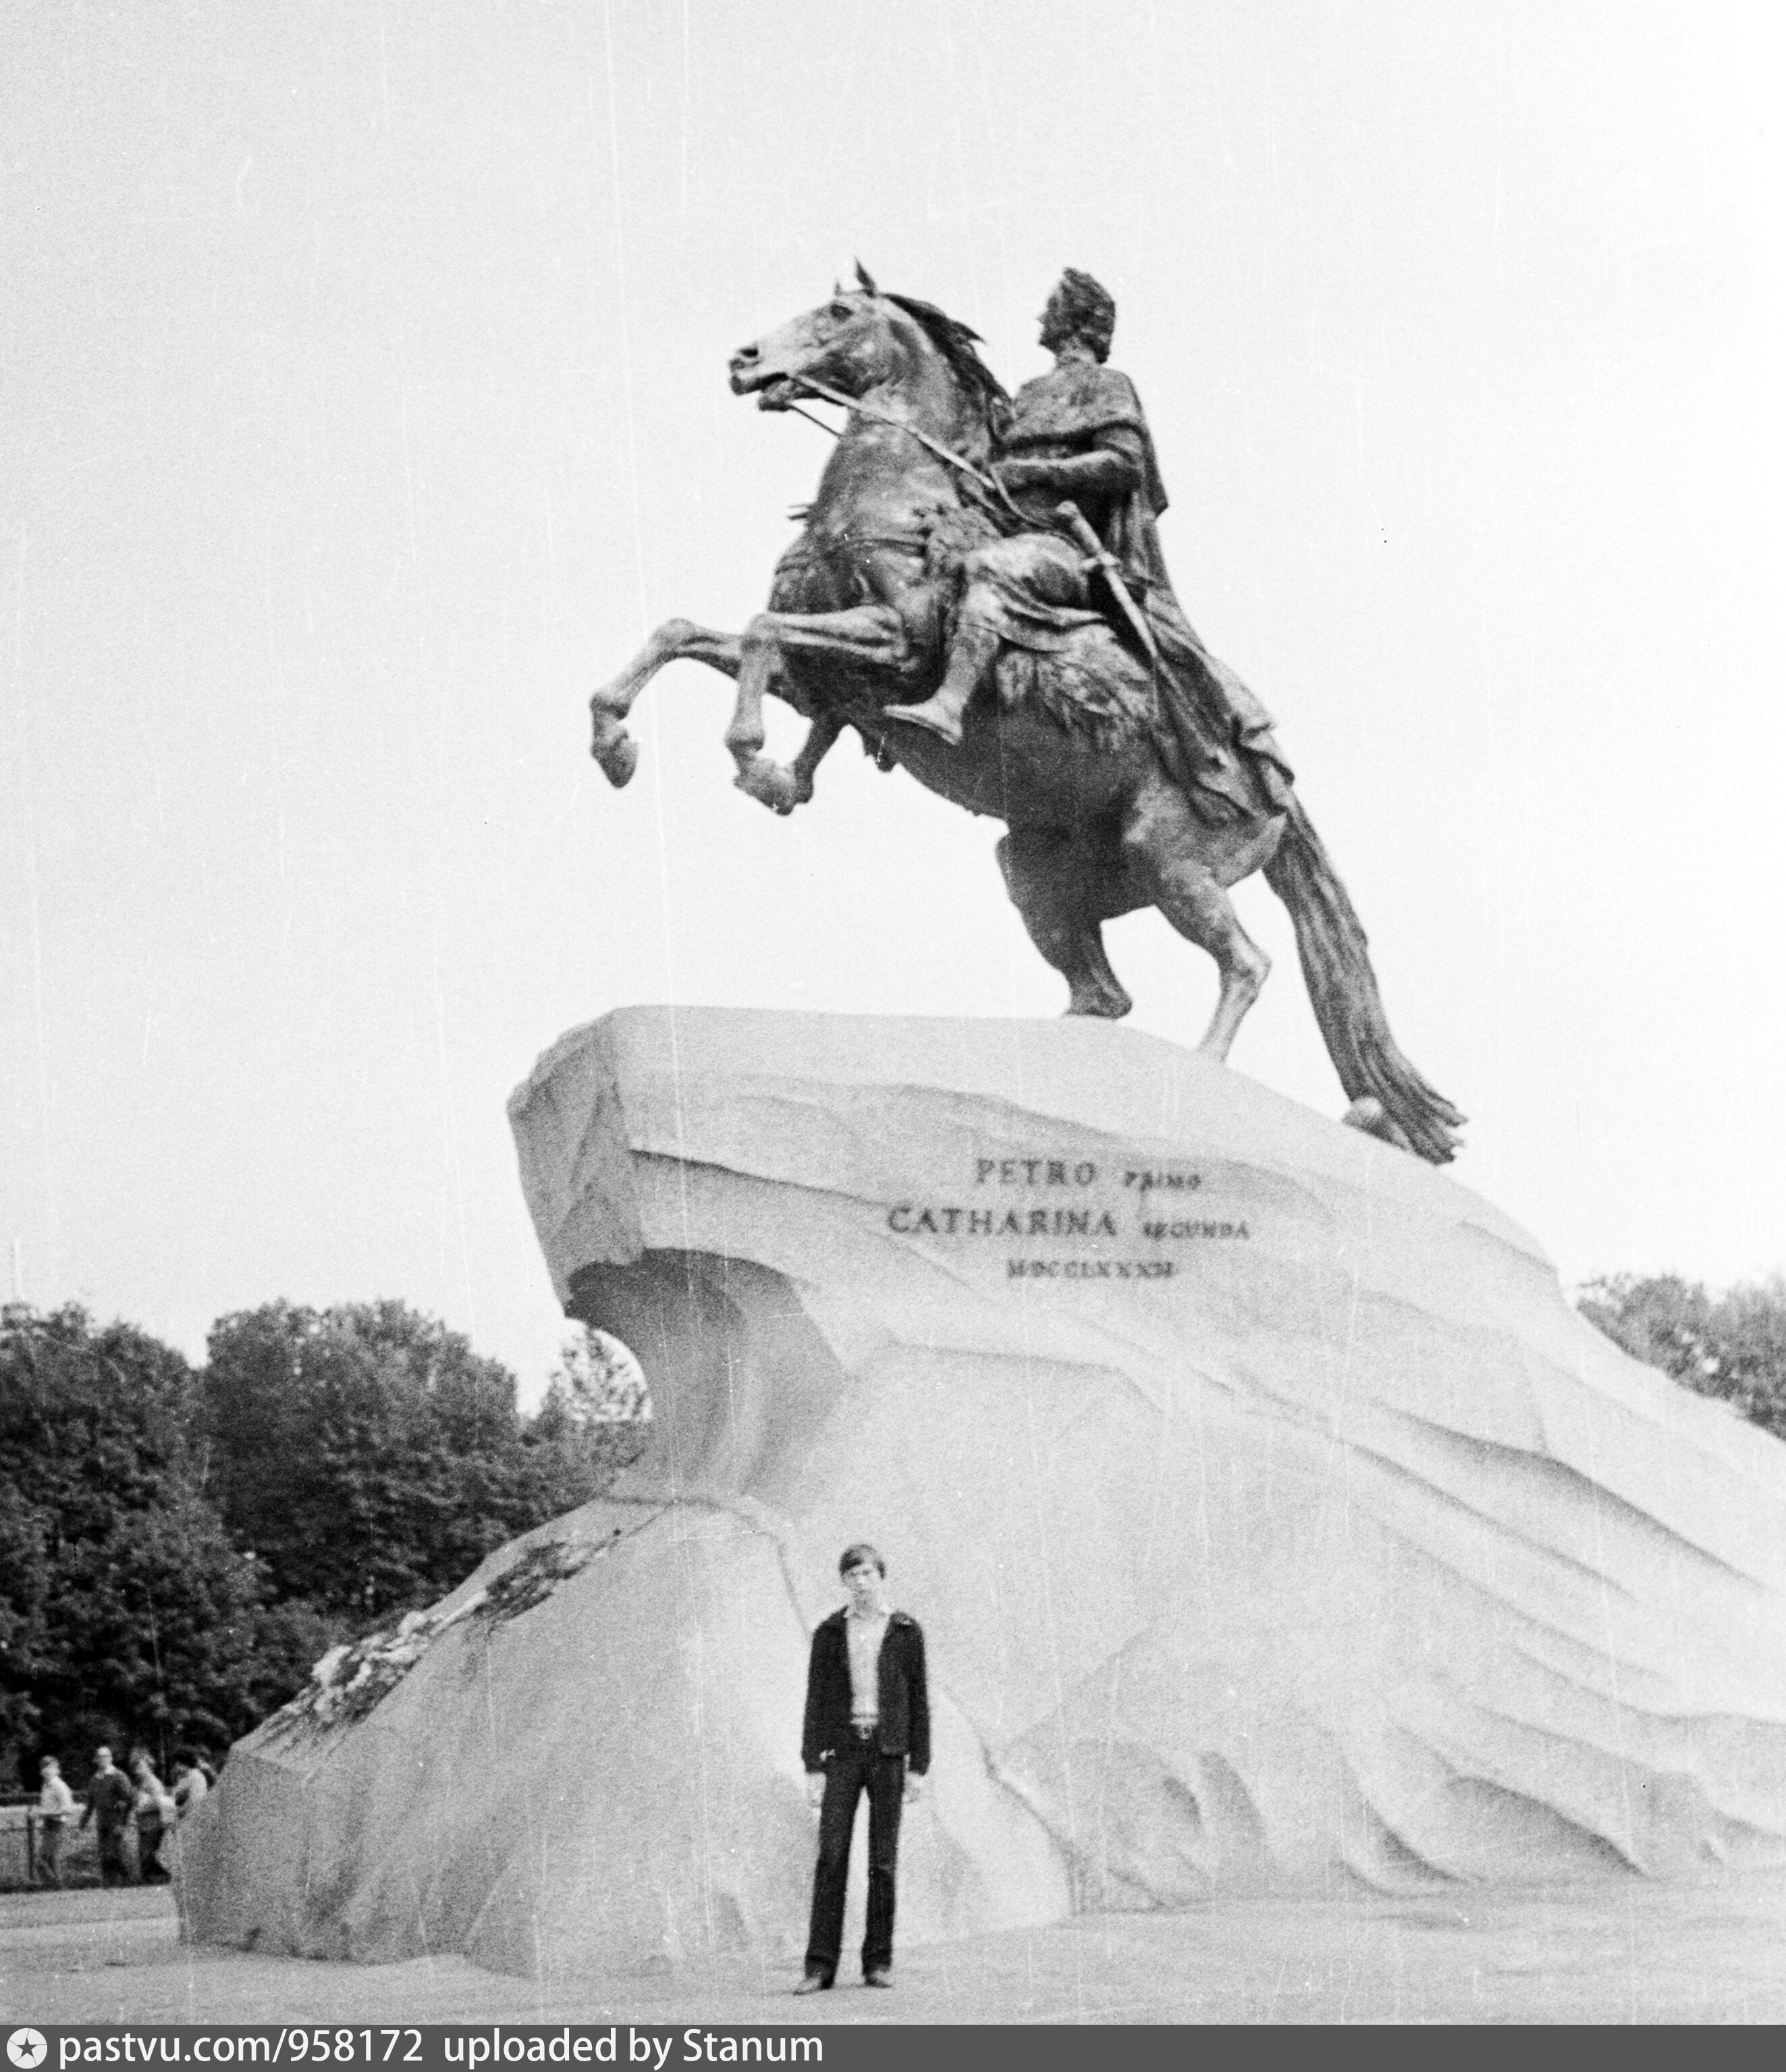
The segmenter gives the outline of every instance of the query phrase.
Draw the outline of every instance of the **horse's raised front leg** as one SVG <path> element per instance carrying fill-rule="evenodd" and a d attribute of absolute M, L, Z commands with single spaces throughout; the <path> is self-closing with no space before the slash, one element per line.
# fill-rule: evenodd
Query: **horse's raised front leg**
<path fill-rule="evenodd" d="M 824 733 L 825 720 L 817 721 L 792 770 L 763 755 L 765 737 L 763 714 L 763 697 L 774 687 L 787 654 L 819 655 L 894 672 L 907 655 L 907 642 L 903 622 L 892 608 L 868 604 L 842 611 L 812 615 L 767 612 L 758 615 L 739 637 L 743 662 L 738 672 L 739 694 L 725 742 L 738 767 L 737 786 L 778 812 L 787 812 L 812 796 L 812 772 L 834 741 L 842 722 Z"/>
<path fill-rule="evenodd" d="M 759 755 L 753 762 L 748 782 L 742 771 L 737 781 L 740 787 L 783 816 L 791 813 L 796 806 L 810 802 L 814 794 L 813 775 L 846 724 L 842 717 L 826 712 L 814 720 L 792 767 L 782 766 Z"/>
<path fill-rule="evenodd" d="M 592 724 L 591 753 L 612 783 L 621 787 L 630 779 L 637 766 L 639 747 L 622 724 L 636 699 L 658 670 L 677 659 L 694 659 L 736 678 L 743 663 L 740 638 L 707 629 L 685 619 L 674 619 L 660 626 L 638 655 L 618 675 L 597 689 L 591 699 Z"/>

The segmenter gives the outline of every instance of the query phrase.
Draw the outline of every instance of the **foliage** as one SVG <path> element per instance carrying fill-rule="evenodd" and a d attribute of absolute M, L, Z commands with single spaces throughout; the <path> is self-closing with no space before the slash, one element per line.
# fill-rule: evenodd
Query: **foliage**
<path fill-rule="evenodd" d="M 277 1714 L 274 1725 L 286 1733 L 309 1726 L 326 1729 L 352 1723 L 366 1716 L 424 1655 L 442 1634 L 466 1618 L 481 1618 L 490 1625 L 508 1622 L 545 1601 L 562 1581 L 578 1573 L 595 1556 L 609 1552 L 621 1536 L 617 1527 L 603 1540 L 566 1538 L 535 1541 L 486 1586 L 468 1595 L 452 1610 L 407 1612 L 394 1627 L 331 1649 L 314 1667 L 307 1686 Z"/>
<path fill-rule="evenodd" d="M 648 1421 L 652 1413 L 645 1378 L 635 1356 L 622 1341 L 593 1326 L 579 1325 L 577 1336 L 561 1347 L 560 1363 L 551 1375 L 542 1416 L 562 1417 L 567 1423 L 582 1425 Z"/>
<path fill-rule="evenodd" d="M 620 1469 L 632 1464 L 644 1449 L 652 1408 L 644 1376 L 631 1350 L 619 1339 L 591 1326 L 579 1326 L 577 1337 L 566 1342 L 531 1431 L 536 1445 L 552 1449 L 569 1487 L 585 1481 L 595 1488 L 606 1489 Z"/>
<path fill-rule="evenodd" d="M 396 1301 L 312 1310 L 278 1302 L 220 1320 L 212 1332 L 204 1388 L 215 1499 L 231 1531 L 257 1556 L 276 1601 L 307 1605 L 350 1633 L 442 1596 L 504 1542 L 599 1493 L 611 1480 L 624 1448 L 596 1443 L 562 1401 L 529 1424 L 517 1414 L 514 1379 L 500 1364 L 478 1355 L 462 1335 Z"/>
<path fill-rule="evenodd" d="M 263 1711 L 295 1671 L 287 1632 L 265 1626 L 255 1566 L 237 1551 L 201 1492 L 202 1465 L 190 1441 L 197 1388 L 180 1355 L 125 1324 L 97 1328 L 78 1306 L 43 1315 L 16 1305 L 0 1312 L 0 1745 L 64 1747 L 78 1762 L 98 1740 L 144 1741 L 160 1756 L 180 1739 L 216 1745 L 234 1737 Z"/>
<path fill-rule="evenodd" d="M 538 1417 L 519 1416 L 513 1377 L 442 1325 L 393 1301 L 313 1311 L 278 1302 L 219 1321 L 200 1375 L 175 1350 L 121 1322 L 99 1327 L 77 1306 L 43 1314 L 19 1305 L 0 1312 L 0 1770 L 34 1783 L 36 1753 L 56 1749 L 78 1786 L 96 1743 L 144 1741 L 163 1759 L 182 1740 L 218 1749 L 291 1698 L 328 1651 L 450 1591 L 496 1547 L 599 1494 L 643 1444 L 623 1358 L 595 1353 L 558 1375 Z"/>
<path fill-rule="evenodd" d="M 1727 1402 L 1743 1416 L 1786 1440 L 1786 1277 L 1737 1286 L 1715 1297 L 1702 1285 L 1666 1274 L 1656 1276 L 1616 1276 L 1591 1282 L 1579 1293 L 1580 1312 L 1632 1356 L 1660 1368 L 1695 1392 Z"/>

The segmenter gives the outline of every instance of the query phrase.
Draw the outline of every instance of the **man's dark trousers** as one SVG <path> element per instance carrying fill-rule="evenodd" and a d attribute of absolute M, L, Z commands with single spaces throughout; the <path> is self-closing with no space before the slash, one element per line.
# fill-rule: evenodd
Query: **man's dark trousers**
<path fill-rule="evenodd" d="M 101 1823 L 97 1828 L 98 1852 L 102 1883 L 107 1886 L 128 1885 L 132 1881 L 131 1869 L 126 1852 L 126 1826 L 122 1823 L 113 1825 Z"/>
<path fill-rule="evenodd" d="M 897 1848 L 906 1771 L 906 1758 L 882 1754 L 874 1738 L 854 1738 L 835 1749 L 826 1762 L 806 1971 L 832 1980 L 839 1963 L 852 1834 L 858 1797 L 866 1790 L 869 1799 L 869 1867 L 866 1927 L 862 1955 L 863 1974 L 891 1969 L 893 1950 Z"/>

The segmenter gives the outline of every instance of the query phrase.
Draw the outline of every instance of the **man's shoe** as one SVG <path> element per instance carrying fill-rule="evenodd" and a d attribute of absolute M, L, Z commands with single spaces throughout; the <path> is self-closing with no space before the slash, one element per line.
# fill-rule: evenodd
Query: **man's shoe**
<path fill-rule="evenodd" d="M 809 1995 L 832 1988 L 833 1980 L 821 1973 L 807 1972 L 792 1990 L 796 1996 Z"/>
<path fill-rule="evenodd" d="M 865 1972 L 862 1983 L 866 1988 L 891 1988 L 894 1983 L 890 1970 L 876 1969 Z"/>

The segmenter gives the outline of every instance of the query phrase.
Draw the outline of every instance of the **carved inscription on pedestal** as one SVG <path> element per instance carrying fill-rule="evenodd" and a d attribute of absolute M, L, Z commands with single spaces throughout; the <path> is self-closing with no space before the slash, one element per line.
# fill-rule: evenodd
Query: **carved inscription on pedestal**
<path fill-rule="evenodd" d="M 1179 1266 L 1179 1247 L 1208 1242 L 1249 1241 L 1249 1223 L 1208 1199 L 1203 1171 L 1186 1165 L 1148 1166 L 1038 1155 L 977 1158 L 950 1193 L 899 1202 L 886 1211 L 887 1229 L 896 1236 L 1000 1249 L 1009 1281 L 1140 1281 L 1171 1278 Z"/>

